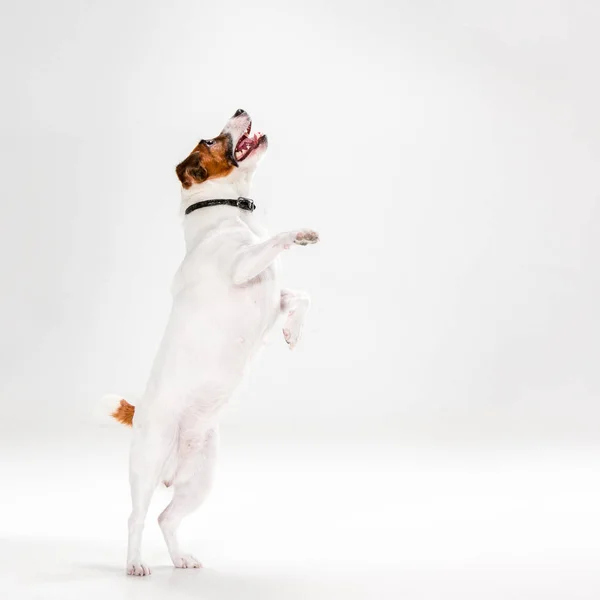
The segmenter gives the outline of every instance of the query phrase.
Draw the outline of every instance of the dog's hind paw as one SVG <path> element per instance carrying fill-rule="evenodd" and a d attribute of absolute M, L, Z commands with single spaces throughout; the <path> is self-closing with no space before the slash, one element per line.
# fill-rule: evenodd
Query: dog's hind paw
<path fill-rule="evenodd" d="M 181 568 L 185 569 L 188 568 L 193 569 L 197 569 L 202 568 L 202 564 L 194 556 L 186 554 L 183 554 L 173 558 L 173 563 L 176 568 Z"/>
<path fill-rule="evenodd" d="M 127 564 L 126 571 L 128 575 L 135 576 L 147 576 L 151 574 L 150 568 L 143 563 L 139 562 L 132 562 Z"/>

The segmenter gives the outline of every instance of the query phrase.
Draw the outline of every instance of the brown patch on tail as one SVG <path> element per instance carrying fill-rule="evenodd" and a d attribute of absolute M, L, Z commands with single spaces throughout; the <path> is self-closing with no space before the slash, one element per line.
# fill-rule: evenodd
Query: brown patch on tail
<path fill-rule="evenodd" d="M 122 424 L 129 426 L 132 426 L 133 416 L 134 418 L 135 407 L 123 399 L 121 399 L 119 405 L 115 411 L 110 415 L 115 419 Z"/>

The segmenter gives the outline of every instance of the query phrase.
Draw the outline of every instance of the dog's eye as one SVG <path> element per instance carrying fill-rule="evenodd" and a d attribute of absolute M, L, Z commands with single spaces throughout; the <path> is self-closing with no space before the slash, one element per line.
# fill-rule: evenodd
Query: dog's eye
<path fill-rule="evenodd" d="M 212 146 L 215 142 L 215 140 L 202 140 L 203 143 L 207 146 Z"/>

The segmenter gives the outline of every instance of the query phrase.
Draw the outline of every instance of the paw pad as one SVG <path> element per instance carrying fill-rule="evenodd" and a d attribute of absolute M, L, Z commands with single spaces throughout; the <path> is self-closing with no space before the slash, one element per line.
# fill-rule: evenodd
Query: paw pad
<path fill-rule="evenodd" d="M 304 230 L 297 233 L 294 243 L 301 245 L 313 244 L 319 241 L 319 234 L 312 230 Z"/>

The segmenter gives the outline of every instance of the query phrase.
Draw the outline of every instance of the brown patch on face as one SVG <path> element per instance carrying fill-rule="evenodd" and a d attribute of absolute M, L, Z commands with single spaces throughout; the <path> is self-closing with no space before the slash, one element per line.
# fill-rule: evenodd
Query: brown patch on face
<path fill-rule="evenodd" d="M 119 405 L 115 411 L 110 415 L 114 418 L 119 422 L 123 424 L 131 427 L 135 410 L 135 407 L 122 398 Z"/>
<path fill-rule="evenodd" d="M 227 176 L 233 169 L 235 165 L 232 152 L 232 145 L 231 138 L 227 135 L 221 135 L 211 140 L 201 141 L 193 150 L 187 158 L 176 167 L 176 173 L 184 188 L 188 188 L 195 183 L 201 183 L 208 179 Z"/>

